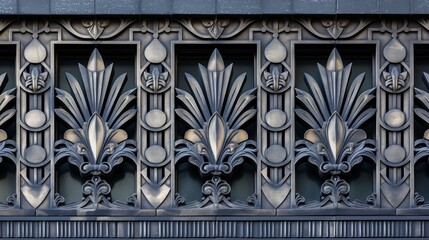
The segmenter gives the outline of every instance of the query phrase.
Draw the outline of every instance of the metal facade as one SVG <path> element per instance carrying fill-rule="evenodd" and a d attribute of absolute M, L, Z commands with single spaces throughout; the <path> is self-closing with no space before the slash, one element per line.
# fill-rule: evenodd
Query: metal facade
<path fill-rule="evenodd" d="M 171 238 L 184 237 L 213 238 L 278 237 L 429 237 L 429 203 L 424 199 L 425 172 L 429 171 L 424 164 L 429 154 L 429 93 L 429 58 L 425 50 L 429 45 L 429 23 L 426 18 L 414 17 L 283 17 L 228 16 L 206 17 L 123 17 L 105 16 L 77 16 L 3 18 L 0 22 L 0 50 L 13 69 L 2 68 L 1 85 L 5 86 L 0 95 L 0 145 L 1 165 L 12 164 L 15 192 L 0 201 L 0 237 L 62 237 L 66 238 L 137 237 Z M 115 201 L 111 194 L 115 187 L 114 176 L 126 163 L 134 168 L 134 186 L 124 186 L 132 192 L 124 201 Z M 63 55 L 73 60 L 82 48 L 91 50 L 72 72 L 59 76 Z M 71 182 L 62 182 L 61 165 L 76 170 L 79 188 L 67 189 Z M 300 186 L 309 174 L 317 186 L 317 199 L 307 199 Z M 191 184 L 183 186 L 179 171 L 181 164 L 194 173 L 201 186 Z M 129 55 L 134 72 L 117 72 L 115 56 Z M 250 171 L 252 182 L 233 184 L 240 171 Z M 198 70 L 181 75 L 183 55 Z M 237 63 L 241 55 L 250 56 L 251 70 L 242 72 L 243 66 Z M 248 183 L 252 192 L 242 200 L 232 196 Z M 354 185 L 358 192 L 363 188 L 371 192 L 363 199 L 354 200 Z M 183 188 L 202 197 L 188 200 L 182 193 Z M 63 192 L 77 195 L 78 201 L 68 201 Z M 202 61 L 192 59 L 205 50 L 207 58 Z M 314 171 L 301 173 L 300 165 Z M 315 69 L 301 68 L 305 61 Z M 371 70 L 360 73 L 363 65 Z M 362 163 L 371 167 L 362 171 Z M 360 65 L 362 55 L 368 59 Z M 113 56 L 107 61 L 102 56 Z"/>

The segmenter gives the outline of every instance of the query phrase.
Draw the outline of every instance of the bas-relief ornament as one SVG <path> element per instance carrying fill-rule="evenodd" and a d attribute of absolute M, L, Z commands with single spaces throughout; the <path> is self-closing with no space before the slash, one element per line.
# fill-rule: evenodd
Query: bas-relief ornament
<path fill-rule="evenodd" d="M 291 159 L 293 158 L 292 133 L 292 108 L 290 105 L 292 95 L 290 87 L 292 83 L 291 69 L 288 64 L 289 53 L 286 47 L 290 39 L 300 38 L 297 29 L 289 27 L 289 19 L 263 19 L 261 28 L 251 28 L 250 38 L 256 40 L 261 40 L 262 65 L 259 69 L 261 86 L 260 93 L 260 101 L 263 105 L 259 107 L 259 118 L 261 125 L 259 142 L 261 166 L 261 189 L 262 195 L 261 202 L 264 207 L 273 208 L 286 208 L 290 206 L 290 201 L 286 200 L 291 192 Z M 296 36 L 287 36 L 292 32 L 297 32 Z"/>
<path fill-rule="evenodd" d="M 144 19 L 142 22 L 142 28 L 137 30 L 143 34 L 143 39 L 146 39 L 147 43 L 143 45 L 143 65 L 140 69 L 141 79 L 139 91 L 140 94 L 142 107 L 140 113 L 141 139 L 147 139 L 140 142 L 141 156 L 141 195 L 143 207 L 158 208 L 171 205 L 170 198 L 172 179 L 171 168 L 170 164 L 174 155 L 174 140 L 171 136 L 173 121 L 174 109 L 170 107 L 171 105 L 172 90 L 170 86 L 173 77 L 169 58 L 171 41 L 177 37 L 181 38 L 181 34 L 177 34 L 178 28 L 170 28 L 170 19 Z"/>
<path fill-rule="evenodd" d="M 0 22 L 0 32 L 1 32 L 7 28 L 8 28 L 10 24 L 16 21 L 16 19 L 1 19 Z"/>
<path fill-rule="evenodd" d="M 191 93 L 176 88 L 177 98 L 185 105 L 186 109 L 176 109 L 176 114 L 191 127 L 185 134 L 183 139 L 176 141 L 176 154 L 175 159 L 176 163 L 184 158 L 192 164 L 198 167 L 202 175 L 211 177 L 203 186 L 202 191 L 205 197 L 202 202 L 186 205 L 186 207 L 211 207 L 215 208 L 228 207 L 250 207 L 249 205 L 237 202 L 231 202 L 228 197 L 231 187 L 222 177 L 232 173 L 235 167 L 243 163 L 244 158 L 255 161 L 255 143 L 249 139 L 246 131 L 239 128 L 254 117 L 256 110 L 247 106 L 255 99 L 252 89 L 240 94 L 241 89 L 245 81 L 246 73 L 242 74 L 230 84 L 232 69 L 232 64 L 226 67 L 218 50 L 216 48 L 210 57 L 207 68 L 200 64 L 199 68 L 202 79 L 202 84 L 191 75 L 186 74 L 186 78 L 191 88 Z"/>
<path fill-rule="evenodd" d="M 0 127 L 4 128 L 6 123 L 12 120 L 13 117 L 15 116 L 16 110 L 13 106 L 13 102 L 15 101 L 15 88 L 7 90 L 4 90 L 7 80 L 6 73 L 0 74 Z M 5 130 L 0 129 L 0 166 L 2 162 L 7 160 L 12 161 L 14 165 L 18 165 L 16 162 L 16 142 L 10 139 Z M 0 199 L 0 208 L 14 208 L 18 207 L 18 205 L 16 193 L 15 193 L 6 199 Z"/>
<path fill-rule="evenodd" d="M 280 73 L 279 68 L 277 67 L 272 67 L 274 68 L 270 71 L 272 72 L 264 71 L 265 86 L 270 89 L 275 93 L 280 92 L 286 89 L 290 82 L 288 79 L 289 75 L 289 72 L 287 71 Z"/>
<path fill-rule="evenodd" d="M 213 19 L 206 19 L 202 20 L 202 24 L 206 27 L 208 31 L 212 36 L 214 39 L 218 39 L 222 34 L 225 28 L 229 25 L 230 21 L 229 19 L 221 19 L 215 18 Z"/>
<path fill-rule="evenodd" d="M 360 19 L 356 21 L 351 20 L 347 19 L 321 19 L 323 20 L 309 18 L 296 20 L 309 31 L 316 36 L 320 38 L 327 39 L 344 39 L 349 38 L 357 34 L 365 28 L 372 20 L 366 19 Z"/>
<path fill-rule="evenodd" d="M 25 81 L 25 87 L 33 92 L 36 92 L 42 88 L 44 88 L 46 85 L 46 81 L 48 76 L 48 72 L 46 72 L 40 73 L 37 67 L 36 67 L 31 70 L 31 73 L 25 72 L 23 72 L 23 76 Z"/>
<path fill-rule="evenodd" d="M 422 120 L 423 120 L 427 127 L 429 120 L 429 93 L 421 89 L 415 88 L 415 97 L 417 102 L 417 99 L 419 103 L 423 104 L 423 108 L 416 107 L 414 110 L 416 115 Z M 429 129 L 423 133 L 423 138 L 417 139 L 420 135 L 416 135 L 416 139 L 414 144 L 415 148 L 415 152 L 414 163 L 415 164 L 419 161 L 424 161 L 429 155 Z M 427 208 L 429 205 L 425 200 L 425 198 L 416 192 L 415 194 L 414 205 L 423 207 Z M 423 80 L 426 86 L 429 86 L 429 74 L 425 72 L 423 74 Z"/>
<path fill-rule="evenodd" d="M 134 89 L 125 92 L 121 94 L 121 90 L 126 80 L 126 74 L 123 74 L 111 83 L 111 73 L 113 69 L 113 63 L 106 68 L 99 52 L 96 48 L 90 58 L 86 68 L 79 64 L 83 85 L 79 84 L 75 77 L 67 73 L 67 79 L 73 95 L 60 89 L 56 89 L 58 100 L 63 104 L 63 108 L 55 109 L 56 115 L 72 128 L 64 133 L 63 140 L 56 141 L 56 162 L 66 157 L 69 163 L 78 167 L 81 174 L 92 176 L 82 187 L 83 202 L 78 204 L 64 207 L 69 208 L 79 207 L 83 208 L 116 207 L 128 207 L 115 203 L 111 203 L 109 196 L 111 189 L 109 184 L 102 178 L 111 173 L 116 165 L 121 164 L 125 158 L 135 161 L 135 154 L 136 150 L 134 140 L 128 139 L 128 133 L 119 128 L 133 118 L 138 110 L 130 108 L 135 100 Z"/>
<path fill-rule="evenodd" d="M 154 68 L 153 68 L 151 73 L 145 72 L 144 73 L 144 78 L 146 82 L 145 83 L 145 87 L 151 90 L 155 93 L 162 89 L 166 87 L 166 82 L 169 74 L 166 72 L 160 73 L 159 69 L 156 67 Z"/>
<path fill-rule="evenodd" d="M 417 20 L 418 23 L 427 30 L 429 31 L 429 20 L 424 18 L 421 18 Z"/>
<path fill-rule="evenodd" d="M 164 61 L 167 56 L 167 50 L 159 40 L 158 38 L 154 38 L 147 46 L 144 52 L 144 55 L 145 57 L 149 62 L 157 64 L 162 62 L 163 61 Z"/>
<path fill-rule="evenodd" d="M 268 40 L 261 45 L 261 58 L 270 62 L 268 67 L 260 71 L 261 87 L 271 94 L 278 94 L 288 90 L 292 80 L 292 73 L 285 68 L 283 63 L 294 54 L 286 51 L 287 42 L 267 33 Z M 380 78 L 380 87 L 389 91 L 389 93 L 399 94 L 406 90 L 413 79 L 409 79 L 411 73 L 401 66 L 407 57 L 407 42 L 402 38 L 390 37 L 384 42 L 388 43 L 379 54 L 393 66 L 379 70 Z M 168 59 L 169 50 L 167 40 L 153 37 L 147 45 L 142 45 L 143 56 L 154 65 L 142 72 L 142 82 L 146 91 L 152 94 L 159 94 L 169 88 L 168 78 L 173 74 L 160 65 Z M 21 79 L 26 92 L 33 94 L 38 93 L 49 87 L 49 75 L 45 68 L 27 68 L 23 73 Z M 392 132 L 396 132 L 406 126 L 412 120 L 399 106 L 388 110 L 380 116 L 384 128 Z M 36 38 L 23 45 L 22 59 L 32 64 L 37 65 L 49 59 L 44 42 Z M 219 20 L 194 21 L 199 26 L 198 30 L 203 30 L 207 39 L 222 39 L 234 22 L 233 20 Z M 337 39 L 348 38 L 347 34 L 354 22 L 341 20 L 322 20 L 319 25 L 324 27 L 316 30 L 322 30 L 324 37 Z M 102 20 L 82 22 L 80 19 L 74 26 L 78 26 L 87 39 L 93 39 L 106 37 L 106 29 L 112 26 L 112 22 Z M 266 124 L 267 128 L 278 130 L 289 124 L 292 118 L 288 112 L 281 109 L 272 108 L 264 114 L 262 124 Z M 169 125 L 168 109 L 152 109 L 142 116 L 142 121 L 151 128 L 159 130 Z M 285 162 L 291 152 L 280 144 L 272 144 L 259 154 L 264 157 L 267 163 L 279 166 Z M 51 121 L 40 109 L 32 109 L 23 115 L 23 125 L 33 130 L 41 128 Z M 408 156 L 403 147 L 398 144 L 392 144 L 380 153 L 389 165 L 401 164 Z M 32 145 L 25 149 L 24 157 L 28 164 L 37 164 L 44 161 L 48 156 L 49 152 L 39 145 Z M 142 153 L 148 161 L 154 164 L 163 164 L 168 158 L 167 148 L 155 145 L 149 147 Z M 330 125 L 340 128 L 338 123 L 347 122 L 339 112 L 336 118 L 325 120 L 327 127 L 319 126 L 316 130 L 328 130 Z M 326 190 L 335 185 L 338 189 L 342 185 L 343 178 L 333 178 L 327 180 Z M 151 184 L 153 198 L 160 196 L 166 191 L 155 192 L 162 187 Z M 214 186 L 221 186 L 222 180 L 214 179 L 207 185 Z M 350 132 L 360 129 L 346 125 L 343 129 Z M 100 124 L 93 124 L 108 132 L 113 130 Z M 397 191 L 388 189 L 382 192 L 391 192 L 392 197 L 396 195 Z M 216 118 L 219 126 L 225 124 L 218 118 L 223 119 L 222 115 Z M 323 143 L 322 139 L 312 142 L 307 139 L 310 144 Z M 421 198 L 416 194 L 416 202 L 421 202 Z M 194 140 L 198 143 L 194 138 L 189 137 L 186 141 Z M 92 181 L 91 186 L 95 186 L 96 181 Z M 337 166 L 340 170 L 345 166 Z M 324 194 L 328 200 L 330 195 Z M 98 116 L 94 116 L 94 123 Z M 81 131 L 86 132 L 82 126 Z M 205 132 L 204 126 L 200 128 Z M 275 202 L 277 206 L 282 203 Z M 290 191 L 285 189 L 280 192 Z M 268 176 L 268 173 L 260 173 Z M 98 183 L 102 185 L 101 179 Z M 93 199 L 98 199 L 92 195 Z"/>
<path fill-rule="evenodd" d="M 380 180 L 381 204 L 397 208 L 402 204 L 407 205 L 407 201 L 412 198 L 410 191 L 410 160 L 412 157 L 412 152 L 413 144 L 408 139 L 412 138 L 411 122 L 412 108 L 407 105 L 412 102 L 410 90 L 411 79 L 409 79 L 411 70 L 409 63 L 405 37 L 406 33 L 407 34 L 417 30 L 413 28 L 410 28 L 407 19 L 383 19 L 381 22 L 382 29 L 372 29 L 371 32 L 379 31 L 384 35 L 383 40 L 385 45 L 382 49 L 381 68 L 377 71 L 380 73 L 380 90 L 379 94 L 382 99 L 378 105 L 381 118 L 380 124 L 381 128 L 379 134 L 384 138 L 378 138 L 378 143 L 380 155 Z"/>
<path fill-rule="evenodd" d="M 95 39 L 93 40 L 102 39 L 108 39 L 114 37 L 126 29 L 129 25 L 136 20 L 130 19 L 86 19 L 82 20 L 66 19 L 60 19 L 58 22 L 68 31 L 75 36 L 79 38 L 86 39 Z"/>
<path fill-rule="evenodd" d="M 320 83 L 309 75 L 305 74 L 306 83 L 311 93 L 296 89 L 297 99 L 304 105 L 304 109 L 295 109 L 297 116 L 306 122 L 311 128 L 304 133 L 304 140 L 297 141 L 296 150 L 296 161 L 305 158 L 310 163 L 318 167 L 320 174 L 331 176 L 321 187 L 322 201 L 313 204 L 303 205 L 305 207 L 322 207 L 328 205 L 335 207 L 341 206 L 356 207 L 365 207 L 366 205 L 348 200 L 348 195 L 350 188 L 349 184 L 341 177 L 352 170 L 354 166 L 362 162 L 365 157 L 371 160 L 375 160 L 375 148 L 374 141 L 367 139 L 367 134 L 360 127 L 375 114 L 375 108 L 368 108 L 369 103 L 374 97 L 374 89 L 369 89 L 358 95 L 360 89 L 364 79 L 364 72 L 358 76 L 348 85 L 351 69 L 351 64 L 344 67 L 339 52 L 335 48 L 329 56 L 326 68 L 319 64 Z"/>
<path fill-rule="evenodd" d="M 50 102 L 51 86 L 52 82 L 50 77 L 51 71 L 49 64 L 48 54 L 49 46 L 47 46 L 46 38 L 56 37 L 56 33 L 52 34 L 52 30 L 49 21 L 45 19 L 23 19 L 21 22 L 22 27 L 19 32 L 14 32 L 15 35 L 26 36 L 22 40 L 23 45 L 20 59 L 21 67 L 18 72 L 20 82 L 18 95 L 20 96 L 18 115 L 19 117 L 18 121 L 20 126 L 18 134 L 20 143 L 19 154 L 20 163 L 19 167 L 21 194 L 21 206 L 36 208 L 42 207 L 43 203 L 47 203 L 47 198 L 52 185 L 50 164 L 51 148 L 50 134 L 53 130 L 50 128 L 51 124 L 51 114 L 53 104 Z"/>
<path fill-rule="evenodd" d="M 274 37 L 272 41 L 268 44 L 264 51 L 264 55 L 267 60 L 273 63 L 280 63 L 286 59 L 287 55 L 287 51 L 284 45 L 279 41 L 277 37 Z"/>
<path fill-rule="evenodd" d="M 391 71 L 392 72 L 383 71 L 383 77 L 385 81 L 384 85 L 388 88 L 392 90 L 394 92 L 396 92 L 400 90 L 406 86 L 406 81 L 408 74 L 408 72 L 406 71 L 400 73 L 397 67 L 393 67 Z"/>
<path fill-rule="evenodd" d="M 255 20 L 241 18 L 236 20 L 222 19 L 217 17 L 212 19 L 205 19 L 198 21 L 195 19 L 190 18 L 186 19 L 182 19 L 176 20 L 181 24 L 189 31 L 196 36 L 203 39 L 226 39 L 231 38 L 238 34 L 251 24 Z"/>

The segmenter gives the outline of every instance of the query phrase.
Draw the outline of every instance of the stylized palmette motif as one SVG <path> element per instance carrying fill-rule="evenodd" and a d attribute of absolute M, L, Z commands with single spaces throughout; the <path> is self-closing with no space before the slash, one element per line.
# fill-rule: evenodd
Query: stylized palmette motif
<path fill-rule="evenodd" d="M 249 109 L 249 105 L 254 98 L 254 88 L 239 95 L 247 74 L 241 74 L 230 87 L 229 85 L 232 69 L 232 64 L 225 68 L 222 57 L 216 48 L 210 58 L 207 69 L 199 64 L 203 84 L 198 83 L 197 79 L 186 73 L 187 80 L 192 90 L 192 95 L 177 88 L 177 97 L 188 109 L 176 109 L 177 115 L 193 128 L 185 133 L 184 139 L 176 141 L 177 151 L 176 162 L 186 157 L 191 164 L 199 167 L 201 174 L 212 176 L 203 186 L 203 194 L 206 196 L 202 202 L 192 206 L 202 207 L 211 206 L 216 208 L 221 206 L 234 207 L 247 206 L 241 204 L 229 202 L 228 195 L 232 187 L 220 177 L 231 173 L 235 167 L 241 164 L 245 158 L 255 160 L 254 142 L 249 140 L 247 132 L 240 128 L 256 114 L 256 109 Z"/>
<path fill-rule="evenodd" d="M 109 207 L 115 207 L 120 206 L 109 202 L 110 186 L 101 176 L 110 173 L 115 166 L 121 164 L 125 158 L 135 161 L 135 141 L 128 139 L 127 133 L 120 128 L 136 114 L 136 109 L 129 109 L 135 98 L 134 94 L 135 88 L 121 94 L 121 90 L 125 82 L 126 74 L 121 75 L 111 84 L 112 63 L 106 68 L 99 52 L 96 48 L 90 57 L 87 68 L 79 65 L 83 83 L 83 88 L 72 75 L 67 74 L 67 79 L 74 96 L 60 89 L 56 89 L 58 100 L 63 104 L 64 108 L 55 109 L 56 114 L 72 128 L 64 132 L 64 140 L 56 141 L 56 162 L 67 156 L 69 163 L 77 166 L 82 174 L 93 176 L 83 186 L 82 190 L 84 198 L 79 207 L 96 208 L 100 206 Z"/>
<path fill-rule="evenodd" d="M 429 93 L 421 89 L 415 88 L 415 93 L 416 93 L 415 97 L 424 105 L 424 108 L 415 108 L 414 110 L 416 114 L 419 118 L 423 120 L 427 123 L 429 122 Z M 423 135 L 423 138 L 415 141 L 415 148 L 416 154 L 414 160 L 416 162 L 425 157 L 429 156 L 429 130 L 426 130 Z M 415 195 L 415 205 L 420 205 L 423 207 L 428 207 L 429 205 L 426 203 L 425 205 L 425 200 L 423 196 L 416 192 Z M 426 86 L 429 86 L 429 74 L 424 71 L 423 78 Z"/>
<path fill-rule="evenodd" d="M 0 88 L 1 92 L 0 97 L 0 126 L 2 126 L 14 117 L 17 109 L 11 108 L 11 104 L 15 99 L 15 88 L 9 90 L 3 91 L 6 83 L 6 73 L 0 75 Z M 0 164 L 3 160 L 4 157 L 12 161 L 16 164 L 15 160 L 16 160 L 15 154 L 16 150 L 16 145 L 15 141 L 8 139 L 8 135 L 4 130 L 0 129 Z M 16 197 L 16 193 L 13 194 L 6 199 L 1 200 L 7 200 L 7 204 L 0 203 L 0 208 L 4 208 L 17 207 Z"/>
<path fill-rule="evenodd" d="M 371 108 L 366 109 L 368 104 L 375 96 L 371 94 L 375 89 L 369 89 L 358 96 L 359 90 L 363 82 L 364 74 L 360 74 L 351 84 L 347 92 L 347 87 L 351 70 L 351 64 L 344 67 L 338 51 L 334 49 L 329 57 L 326 68 L 318 64 L 321 80 L 321 85 L 309 75 L 305 74 L 306 82 L 312 94 L 296 89 L 298 100 L 303 103 L 306 109 L 296 109 L 296 114 L 312 127 L 304 135 L 304 140 L 297 141 L 297 162 L 302 158 L 307 158 L 310 163 L 317 166 L 320 173 L 332 176 L 322 186 L 322 201 L 319 203 L 306 205 L 311 207 L 332 204 L 335 208 L 339 205 L 358 207 L 363 205 L 349 201 L 347 197 L 350 187 L 347 182 L 340 178 L 341 175 L 349 172 L 366 157 L 375 159 L 375 150 L 372 140 L 367 139 L 367 134 L 359 128 L 364 122 L 374 115 L 375 109 Z"/>
<path fill-rule="evenodd" d="M 154 92 L 157 92 L 163 88 L 167 87 L 166 86 L 166 82 L 168 77 L 168 72 L 166 72 L 160 73 L 159 69 L 156 67 L 155 67 L 150 74 L 148 72 L 144 72 L 144 79 L 146 80 L 145 85 L 145 87 L 150 89 Z"/>
<path fill-rule="evenodd" d="M 403 72 L 399 73 L 399 71 L 397 67 L 393 67 L 391 72 L 388 72 L 384 71 L 383 73 L 383 77 L 385 80 L 385 86 L 392 90 L 392 91 L 396 92 L 400 90 L 405 87 L 406 83 L 405 81 L 406 81 L 408 74 L 408 72 Z"/>

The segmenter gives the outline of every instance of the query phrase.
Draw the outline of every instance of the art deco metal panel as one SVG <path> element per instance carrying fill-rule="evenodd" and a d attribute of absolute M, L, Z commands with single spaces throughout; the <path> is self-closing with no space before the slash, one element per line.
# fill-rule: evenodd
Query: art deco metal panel
<path fill-rule="evenodd" d="M 5 18 L 0 21 L 0 52 L 9 54 L 14 71 L 0 65 L 0 158 L 2 167 L 14 166 L 15 193 L 0 200 L 0 237 L 137 237 L 177 238 L 182 237 L 428 237 L 428 192 L 418 186 L 429 179 L 420 171 L 429 153 L 429 86 L 429 58 L 423 49 L 429 46 L 429 24 L 427 19 L 391 18 L 309 18 L 301 17 L 253 18 L 219 16 L 215 17 L 133 18 L 106 17 Z M 63 53 L 71 59 L 89 49 L 85 61 L 67 65 L 68 74 L 59 76 Z M 123 186 L 117 184 L 126 174 L 130 195 L 117 200 L 111 192 Z M 134 61 L 131 72 L 121 72 L 121 55 Z M 196 197 L 188 199 L 182 191 L 184 187 Z M 0 184 L 5 184 L 9 175 L 0 175 Z M 70 174 L 69 183 L 62 176 L 64 169 Z M 73 201 L 62 195 L 64 191 L 76 197 Z M 239 64 L 246 51 L 246 67 Z M 124 173 L 125 166 L 131 166 L 132 175 Z M 191 57 L 209 54 L 203 61 Z M 117 55 L 107 61 L 105 57 L 114 51 Z M 306 188 L 316 189 L 310 197 Z M 186 65 L 182 61 L 188 53 Z"/>

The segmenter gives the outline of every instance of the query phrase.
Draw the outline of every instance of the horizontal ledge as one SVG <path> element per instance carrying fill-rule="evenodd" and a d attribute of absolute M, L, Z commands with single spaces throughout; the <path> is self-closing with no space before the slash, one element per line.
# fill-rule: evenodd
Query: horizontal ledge
<path fill-rule="evenodd" d="M 179 219 L 186 220 L 190 218 L 197 219 L 202 216 L 201 220 L 221 220 L 242 219 L 247 221 L 272 220 L 276 221 L 291 220 L 367 220 L 371 221 L 378 220 L 425 220 L 429 221 L 429 209 L 421 208 L 412 208 L 408 209 L 402 208 L 398 209 L 376 208 L 351 208 L 347 209 L 335 208 L 303 209 L 305 208 L 293 209 L 192 209 L 182 209 L 178 208 L 164 209 L 59 209 L 10 209 L 0 211 L 0 221 L 11 220 L 16 221 L 45 219 L 46 220 L 71 219 L 95 219 L 106 218 L 106 220 L 115 219 L 119 220 L 142 219 L 149 221 L 160 221 L 163 219 Z"/>
<path fill-rule="evenodd" d="M 361 0 L 357 1 L 343 0 L 121 0 L 41 0 L 36 1 L 32 0 L 0 0 L 0 14 L 21 15 L 106 15 L 220 15 L 297 15 L 301 14 L 320 15 L 341 15 L 345 14 L 378 15 L 402 15 L 425 14 L 429 13 L 429 0 Z M 200 3 L 204 1 L 204 5 Z"/>

